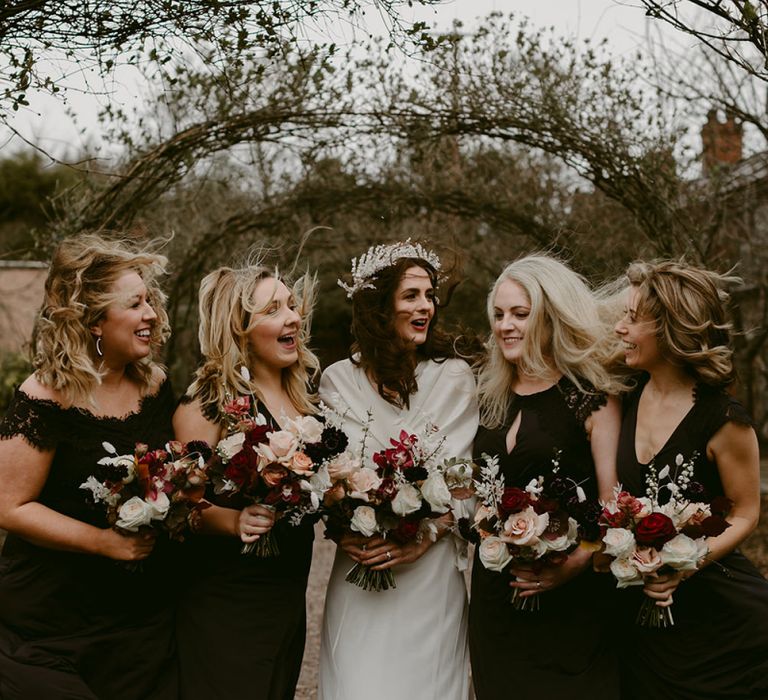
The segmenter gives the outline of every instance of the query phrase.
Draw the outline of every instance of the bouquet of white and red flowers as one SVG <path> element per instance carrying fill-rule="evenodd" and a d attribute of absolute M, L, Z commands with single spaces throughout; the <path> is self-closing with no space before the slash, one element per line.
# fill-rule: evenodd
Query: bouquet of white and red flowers
<path fill-rule="evenodd" d="M 336 428 L 326 425 L 315 417 L 305 416 L 294 419 L 285 419 L 282 430 L 269 426 L 264 416 L 256 412 L 250 397 L 242 396 L 229 402 L 223 409 L 230 433 L 218 443 L 210 467 L 211 477 L 215 493 L 227 495 L 239 494 L 247 500 L 275 509 L 281 516 L 289 518 L 292 525 L 298 525 L 307 514 L 318 512 L 325 489 L 330 485 L 324 463 L 343 451 L 347 444 L 346 435 Z M 279 555 L 279 549 L 271 530 L 255 542 L 242 545 L 242 553 L 265 557 Z"/>
<path fill-rule="evenodd" d="M 186 528 L 194 524 L 200 513 L 207 505 L 203 500 L 207 475 L 207 460 L 212 452 L 206 442 L 198 441 L 185 444 L 172 440 L 162 449 L 150 450 L 146 444 L 137 443 L 133 454 L 118 455 L 116 450 L 110 443 L 104 442 L 103 447 L 109 455 L 99 460 L 96 472 L 79 487 L 90 492 L 90 501 L 105 506 L 107 521 L 115 527 L 130 532 L 137 532 L 143 526 L 166 532 L 171 539 L 183 540 Z"/>
<path fill-rule="evenodd" d="M 666 570 L 696 571 L 699 562 L 709 552 L 704 538 L 721 534 L 729 525 L 725 518 L 732 504 L 726 497 L 719 497 L 708 502 L 701 484 L 693 479 L 694 468 L 697 452 L 687 461 L 678 453 L 675 462 L 675 475 L 668 465 L 657 472 L 654 464 L 649 465 L 646 480 L 646 497 L 634 497 L 617 486 L 614 498 L 604 505 L 600 518 L 604 553 L 612 557 L 610 569 L 617 581 L 617 588 L 644 584 L 646 575 Z M 636 618 L 639 625 L 653 627 L 666 627 L 674 624 L 671 607 L 658 607 L 653 599 L 646 597 Z M 670 498 L 661 505 L 659 496 L 664 491 Z"/>
<path fill-rule="evenodd" d="M 419 540 L 426 536 L 436 538 L 437 527 L 433 520 L 450 511 L 452 495 L 449 487 L 467 486 L 471 481 L 462 482 L 462 476 L 472 472 L 466 463 L 455 459 L 440 463 L 438 455 L 445 439 L 438 437 L 435 427 L 430 426 L 421 437 L 402 430 L 397 438 L 390 438 L 391 447 L 372 454 L 371 463 L 363 464 L 363 458 L 346 452 L 329 463 L 328 469 L 331 485 L 325 495 L 324 515 L 328 532 L 336 537 L 348 531 L 368 537 L 376 535 L 388 537 L 401 544 Z M 391 569 L 375 570 L 357 562 L 345 579 L 366 590 L 379 591 L 397 587 Z M 366 430 L 361 444 L 360 455 L 364 455 Z"/>
<path fill-rule="evenodd" d="M 500 470 L 498 457 L 483 454 L 474 488 L 480 501 L 475 515 L 473 527 L 480 560 L 484 567 L 492 571 L 503 572 L 516 564 L 532 565 L 536 568 L 561 564 L 581 541 L 593 541 L 599 537 L 597 525 L 599 508 L 596 502 L 588 500 L 581 485 L 572 479 L 560 474 L 559 451 L 553 459 L 553 468 L 548 474 L 531 479 L 525 488 L 508 487 Z M 512 603 L 516 609 L 536 611 L 540 606 L 539 596 L 520 597 L 516 588 L 512 592 Z"/>

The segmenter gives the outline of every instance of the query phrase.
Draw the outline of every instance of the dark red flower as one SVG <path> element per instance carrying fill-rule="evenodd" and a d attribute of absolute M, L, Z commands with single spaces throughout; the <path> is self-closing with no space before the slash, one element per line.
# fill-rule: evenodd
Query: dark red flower
<path fill-rule="evenodd" d="M 551 513 L 559 509 L 559 504 L 556 499 L 542 497 L 532 503 L 532 506 L 535 512 L 540 515 L 547 512 Z"/>
<path fill-rule="evenodd" d="M 392 536 L 397 542 L 404 543 L 414 540 L 418 534 L 419 530 L 419 520 L 400 520 L 396 528 L 392 532 Z"/>
<path fill-rule="evenodd" d="M 708 537 L 714 537 L 723 533 L 731 524 L 721 515 L 715 514 L 702 520 L 701 527 L 704 535 Z"/>
<path fill-rule="evenodd" d="M 639 521 L 636 526 L 635 533 L 635 537 L 638 544 L 660 550 L 665 543 L 672 539 L 677 535 L 677 531 L 671 519 L 667 516 L 661 513 L 654 512 Z"/>
<path fill-rule="evenodd" d="M 513 487 L 508 487 L 504 489 L 501 501 L 501 508 L 505 518 L 510 514 L 525 510 L 531 502 L 529 494 L 525 491 L 519 488 Z"/>
<path fill-rule="evenodd" d="M 713 499 L 710 504 L 710 511 L 715 515 L 726 516 L 730 511 L 733 505 L 733 502 L 725 496 L 718 496 Z"/>
<path fill-rule="evenodd" d="M 274 429 L 265 425 L 257 425 L 247 432 L 246 435 L 244 446 L 252 446 L 258 444 L 265 444 L 269 442 L 267 434 L 274 432 Z"/>

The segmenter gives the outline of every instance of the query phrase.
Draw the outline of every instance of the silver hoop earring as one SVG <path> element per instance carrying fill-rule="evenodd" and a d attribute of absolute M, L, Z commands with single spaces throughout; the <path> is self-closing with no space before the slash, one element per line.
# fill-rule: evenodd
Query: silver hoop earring
<path fill-rule="evenodd" d="M 103 357 L 103 351 L 101 346 L 101 342 L 102 338 L 100 336 L 96 338 L 96 352 L 99 357 Z"/>

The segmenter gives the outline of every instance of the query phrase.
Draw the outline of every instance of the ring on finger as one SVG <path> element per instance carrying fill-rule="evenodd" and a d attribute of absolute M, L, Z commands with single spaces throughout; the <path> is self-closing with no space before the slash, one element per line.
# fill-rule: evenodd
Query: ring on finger
<path fill-rule="evenodd" d="M 541 581 L 539 580 L 536 581 L 537 588 L 541 589 Z"/>
<path fill-rule="evenodd" d="M 390 551 L 388 549 L 386 552 L 386 556 L 388 561 L 392 559 L 392 556 Z"/>

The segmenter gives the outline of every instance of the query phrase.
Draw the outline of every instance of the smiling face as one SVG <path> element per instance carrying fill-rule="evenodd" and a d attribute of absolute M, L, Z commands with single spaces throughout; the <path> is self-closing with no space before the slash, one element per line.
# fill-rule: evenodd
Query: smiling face
<path fill-rule="evenodd" d="M 133 271 L 127 271 L 117 278 L 109 291 L 116 298 L 107 308 L 103 316 L 91 330 L 93 335 L 101 338 L 100 346 L 103 353 L 103 362 L 110 367 L 122 367 L 148 356 L 151 351 L 151 336 L 157 317 L 148 299 L 147 289 L 140 275 Z"/>
<path fill-rule="evenodd" d="M 664 361 L 659 348 L 655 324 L 652 319 L 638 315 L 639 289 L 633 286 L 628 289 L 625 314 L 615 326 L 615 332 L 621 338 L 623 347 L 626 364 L 631 368 L 649 371 L 657 364 Z"/>
<path fill-rule="evenodd" d="M 499 284 L 493 301 L 493 330 L 496 342 L 506 360 L 511 363 L 516 364 L 523 357 L 524 341 L 531 311 L 531 305 L 528 296 L 522 286 L 511 280 L 507 279 Z"/>
<path fill-rule="evenodd" d="M 254 306 L 261 311 L 254 312 L 248 336 L 252 354 L 259 363 L 270 369 L 282 369 L 290 366 L 298 361 L 298 336 L 301 320 L 292 294 L 283 282 L 274 278 L 265 278 L 258 283 L 254 291 Z"/>
<path fill-rule="evenodd" d="M 423 268 L 415 265 L 405 270 L 394 293 L 394 328 L 396 333 L 407 342 L 412 342 L 417 346 L 426 342 L 430 324 L 435 312 L 435 298 L 433 285 L 429 273 Z"/>

